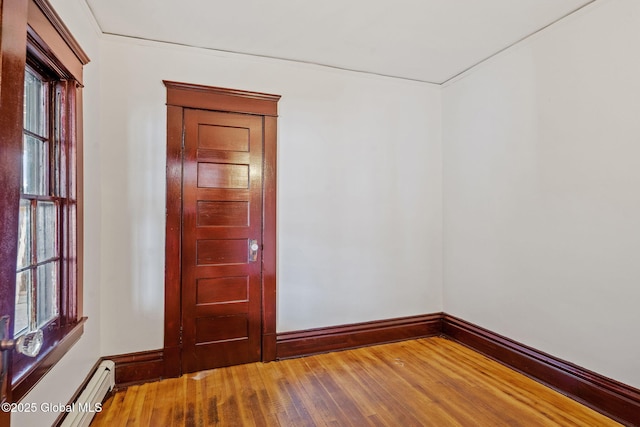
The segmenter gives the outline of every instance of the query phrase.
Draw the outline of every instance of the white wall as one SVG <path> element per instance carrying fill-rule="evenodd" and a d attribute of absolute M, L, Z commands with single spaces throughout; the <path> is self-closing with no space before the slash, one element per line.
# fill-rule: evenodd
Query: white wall
<path fill-rule="evenodd" d="M 436 86 L 288 62 L 104 36 L 102 50 L 101 120 L 102 239 L 101 350 L 104 355 L 160 348 L 163 344 L 166 108 L 162 79 L 272 93 L 283 95 L 279 105 L 278 166 L 278 213 L 279 265 L 277 330 L 285 331 L 435 312 L 442 310 L 440 92 Z"/>
<path fill-rule="evenodd" d="M 306 65 L 101 36 L 83 0 L 53 0 L 54 7 L 93 61 L 85 69 L 84 109 L 85 131 L 85 233 L 84 296 L 85 314 L 89 317 L 83 337 L 22 401 L 30 403 L 66 403 L 100 356 L 161 348 L 163 333 L 165 174 L 166 118 L 164 79 L 282 94 L 279 124 L 279 235 L 278 331 L 284 331 L 442 311 L 441 113 L 439 87 Z M 39 412 L 35 414 L 13 414 L 13 426 L 49 426 L 59 414 Z"/>
<path fill-rule="evenodd" d="M 634 0 L 602 0 L 490 60 L 443 87 L 305 65 L 97 35 L 95 24 L 82 0 L 52 0 L 53 5 L 92 59 L 85 73 L 85 314 L 89 316 L 84 336 L 23 401 L 66 403 L 99 356 L 162 348 L 163 323 L 165 156 L 166 132 L 164 79 L 282 94 L 279 123 L 279 247 L 278 332 L 434 312 L 443 310 L 539 349 L 640 388 L 640 343 L 636 341 L 640 295 L 640 167 L 640 119 L 640 4 Z M 57 413 L 13 414 L 13 426 L 50 425 Z M 444 261 L 442 250 L 442 192 L 444 196 Z"/>
<path fill-rule="evenodd" d="M 633 0 L 600 0 L 590 7 L 492 59 L 443 89 L 444 213 L 444 308 L 447 312 L 564 359 L 640 388 L 640 342 L 637 338 L 640 319 L 640 119 L 640 2 Z"/>
<path fill-rule="evenodd" d="M 82 0 L 53 0 L 54 6 L 92 59 L 85 73 L 85 313 L 89 318 L 83 338 L 26 398 L 23 402 L 66 402 L 99 356 L 160 348 L 163 334 L 165 168 L 166 120 L 164 79 L 282 94 L 279 123 L 279 245 L 278 332 L 435 312 L 443 310 L 532 346 L 640 388 L 640 344 L 634 339 L 640 318 L 640 262 L 640 170 L 637 166 L 640 153 L 640 59 L 640 4 L 634 0 L 602 0 L 494 58 L 443 87 L 299 64 L 98 35 Z M 58 414 L 14 415 L 14 426 L 48 425 Z M 442 250 L 442 192 L 444 196 L 444 261 Z"/>
<path fill-rule="evenodd" d="M 41 403 L 66 404 L 100 356 L 100 306 L 99 302 L 101 261 L 100 256 L 101 224 L 100 168 L 99 97 L 100 53 L 99 34 L 91 14 L 82 0 L 50 0 L 53 6 L 92 61 L 84 69 L 84 165 L 85 169 L 84 180 L 85 237 L 84 244 L 84 315 L 88 317 L 83 336 L 50 372 L 22 399 L 23 403 L 36 403 L 39 409 L 36 413 L 12 414 L 11 425 L 21 427 L 40 427 L 50 425 L 60 414 L 40 411 Z"/>

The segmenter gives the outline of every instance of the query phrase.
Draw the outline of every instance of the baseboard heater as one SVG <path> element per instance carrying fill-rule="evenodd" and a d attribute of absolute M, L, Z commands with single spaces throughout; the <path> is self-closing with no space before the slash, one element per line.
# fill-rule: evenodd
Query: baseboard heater
<path fill-rule="evenodd" d="M 88 427 L 96 413 L 101 410 L 101 404 L 108 392 L 112 390 L 115 384 L 115 365 L 113 361 L 107 360 L 101 362 L 97 369 L 85 388 L 75 401 L 71 405 L 71 409 L 61 423 L 60 427 Z"/>

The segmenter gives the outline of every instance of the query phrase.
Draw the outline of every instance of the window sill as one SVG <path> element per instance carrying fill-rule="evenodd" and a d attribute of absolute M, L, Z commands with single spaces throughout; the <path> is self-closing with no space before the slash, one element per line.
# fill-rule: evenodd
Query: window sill
<path fill-rule="evenodd" d="M 84 327 L 87 317 L 83 317 L 76 323 L 65 327 L 60 330 L 59 340 L 44 353 L 37 357 L 37 361 L 22 372 L 13 372 L 12 395 L 13 402 L 17 402 L 23 398 L 69 350 L 80 338 L 84 331 Z"/>

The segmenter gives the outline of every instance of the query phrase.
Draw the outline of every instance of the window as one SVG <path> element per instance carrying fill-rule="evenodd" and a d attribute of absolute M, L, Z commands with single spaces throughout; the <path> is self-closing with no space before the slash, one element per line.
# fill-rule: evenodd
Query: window
<path fill-rule="evenodd" d="M 14 339 L 38 329 L 44 334 L 41 352 L 34 359 L 13 351 L 11 363 L 11 400 L 16 401 L 22 398 L 80 337 L 83 331 L 82 300 L 79 266 L 82 260 L 81 241 L 81 191 L 80 185 L 82 128 L 81 111 L 82 68 L 88 59 L 46 0 L 30 0 L 26 20 L 26 35 L 21 135 L 22 140 L 20 181 L 14 184 L 19 187 L 19 200 L 13 205 L 18 211 L 16 282 L 12 330 Z"/>
<path fill-rule="evenodd" d="M 66 151 L 59 131 L 61 123 L 61 92 L 51 83 L 28 67 L 25 73 L 22 183 L 20 204 L 18 252 L 16 286 L 16 304 L 14 322 L 14 337 L 42 328 L 58 318 L 59 310 L 62 249 L 70 226 L 61 223 L 61 207 L 69 201 L 64 197 L 67 193 L 61 184 L 61 176 L 64 172 L 62 151 Z"/>

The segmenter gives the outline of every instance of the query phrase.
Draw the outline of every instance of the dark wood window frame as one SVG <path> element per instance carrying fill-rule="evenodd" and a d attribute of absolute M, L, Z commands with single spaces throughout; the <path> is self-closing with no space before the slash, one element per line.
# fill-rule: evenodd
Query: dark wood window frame
<path fill-rule="evenodd" d="M 59 221 L 61 232 L 59 236 L 59 273 L 58 315 L 44 326 L 44 342 L 40 354 L 34 358 L 29 358 L 15 352 L 11 354 L 9 361 L 10 399 L 15 402 L 20 400 L 64 355 L 82 335 L 86 318 L 82 316 L 82 110 L 82 70 L 89 60 L 47 0 L 15 0 L 21 2 L 22 8 L 17 7 L 12 11 L 27 11 L 26 15 L 17 13 L 13 16 L 2 16 L 2 22 L 11 22 L 18 28 L 26 28 L 26 34 L 14 36 L 24 38 L 26 55 L 21 58 L 22 71 L 20 75 L 8 75 L 9 79 L 15 79 L 15 90 L 2 93 L 4 103 L 10 97 L 12 104 L 23 106 L 24 74 L 27 65 L 47 80 L 53 96 L 58 95 L 61 100 L 59 112 L 60 127 L 54 131 L 60 138 L 62 150 L 65 185 L 61 195 L 39 197 L 43 200 L 53 200 L 59 207 Z M 11 124 L 10 132 L 17 137 L 17 130 L 23 128 L 22 114 L 20 119 Z M 52 106 L 55 102 L 52 97 L 47 103 Z M 39 199 L 27 195 L 25 199 Z"/>

